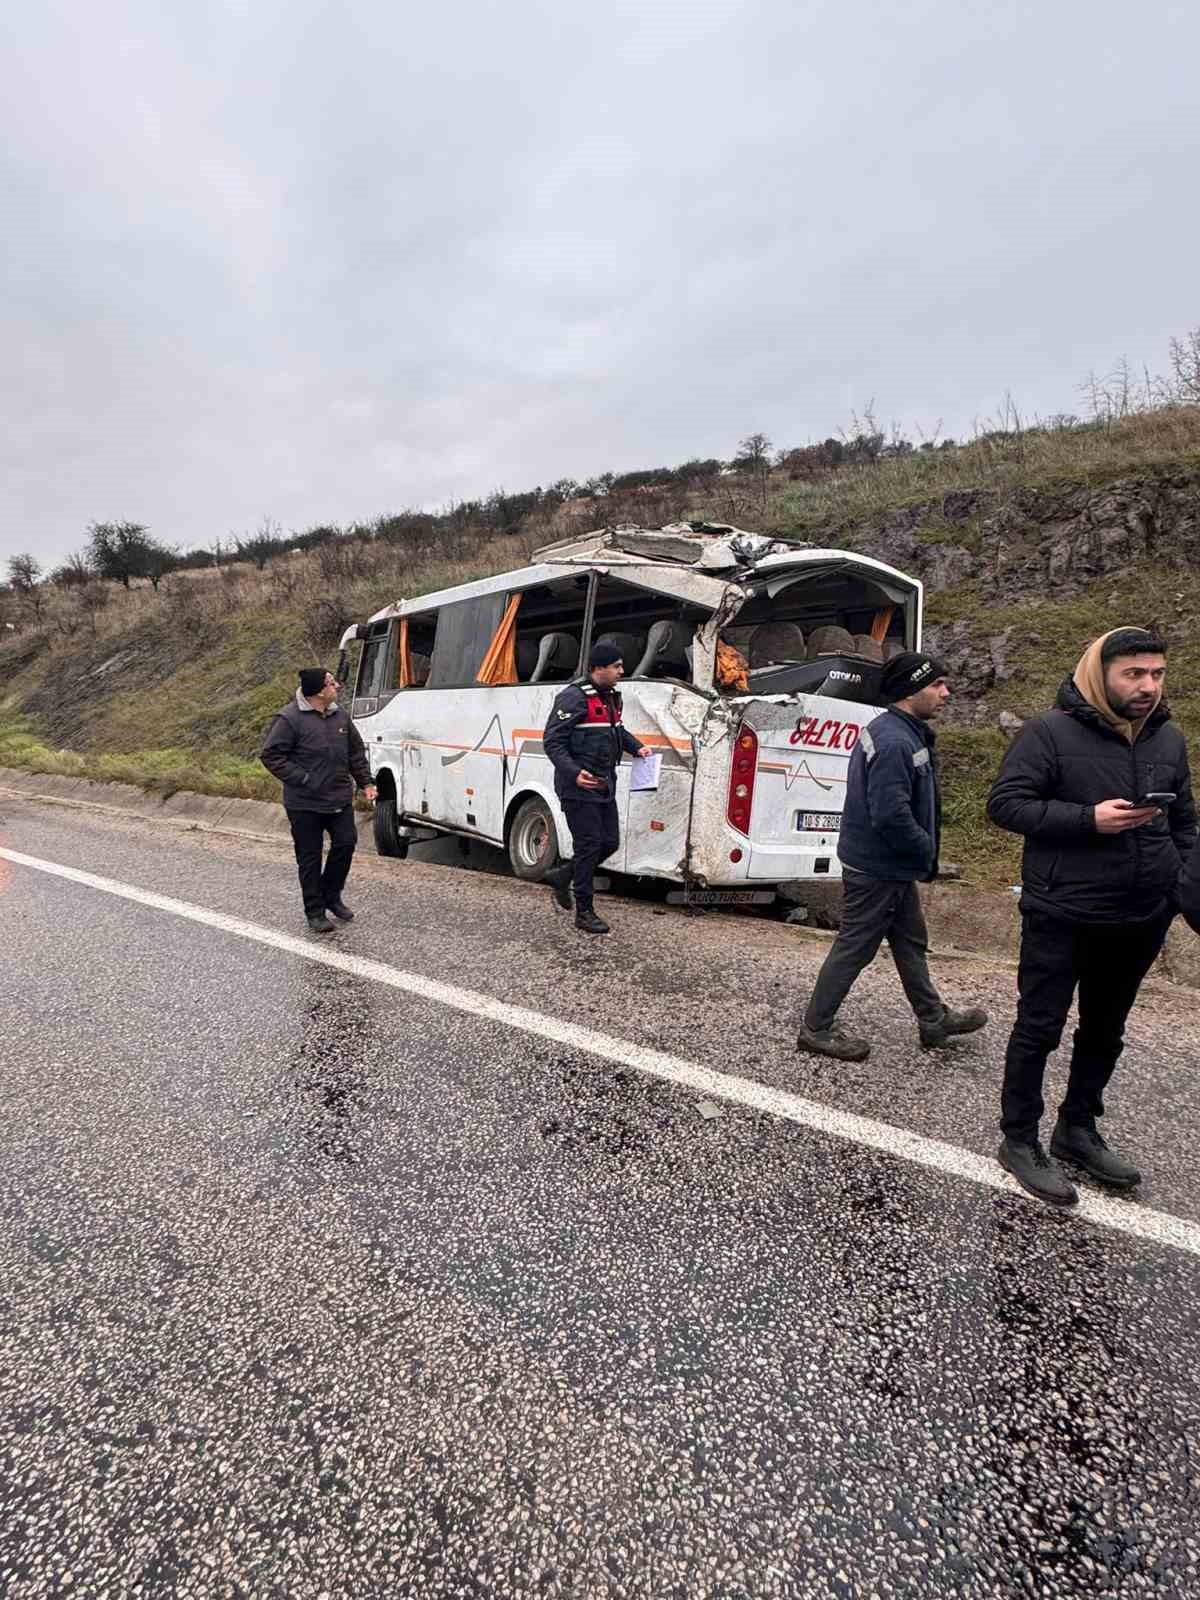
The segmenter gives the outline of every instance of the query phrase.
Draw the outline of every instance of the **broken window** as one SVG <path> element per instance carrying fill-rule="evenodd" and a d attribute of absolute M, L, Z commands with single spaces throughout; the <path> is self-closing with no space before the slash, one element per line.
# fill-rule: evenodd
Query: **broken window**
<path fill-rule="evenodd" d="M 591 642 L 609 641 L 621 649 L 626 678 L 665 678 L 691 683 L 693 679 L 694 631 L 708 619 L 708 611 L 664 594 L 634 586 L 606 572 L 598 578 Z"/>
<path fill-rule="evenodd" d="M 587 573 L 573 573 L 521 591 L 515 638 L 517 681 L 524 683 L 566 683 L 581 670 L 580 654 L 591 576 Z"/>

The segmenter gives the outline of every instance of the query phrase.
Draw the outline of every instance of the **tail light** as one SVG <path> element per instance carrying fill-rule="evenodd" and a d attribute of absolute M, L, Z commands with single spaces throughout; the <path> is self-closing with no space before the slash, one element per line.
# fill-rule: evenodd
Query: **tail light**
<path fill-rule="evenodd" d="M 740 727 L 734 741 L 727 806 L 727 820 L 734 829 L 749 836 L 758 754 L 758 739 L 753 729 L 744 722 Z"/>

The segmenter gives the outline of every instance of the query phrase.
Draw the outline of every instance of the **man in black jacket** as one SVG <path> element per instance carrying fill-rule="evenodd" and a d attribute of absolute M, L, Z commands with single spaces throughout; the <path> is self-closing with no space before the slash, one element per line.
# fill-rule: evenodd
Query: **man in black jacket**
<path fill-rule="evenodd" d="M 1059 691 L 1055 710 L 1026 721 L 1005 757 L 987 803 L 990 820 L 1025 837 L 1022 873 L 1022 932 L 1017 1019 L 1008 1045 L 1002 1099 L 1000 1163 L 1030 1192 L 1054 1204 L 1075 1204 L 1077 1191 L 1044 1151 L 1038 1136 L 1046 1060 L 1059 1043 L 1076 988 L 1079 1008 L 1067 1089 L 1051 1140 L 1051 1154 L 1069 1161 L 1109 1186 L 1128 1190 L 1141 1180 L 1136 1168 L 1110 1150 L 1096 1128 L 1106 1088 L 1121 1053 L 1125 1021 L 1174 917 L 1181 860 L 1192 854 L 1197 827 L 1185 742 L 1162 699 L 1167 645 L 1144 629 L 1120 628 L 1094 641 Z"/>
<path fill-rule="evenodd" d="M 363 741 L 349 716 L 336 704 L 339 683 L 323 668 L 301 669 L 296 697 L 275 717 L 261 752 L 262 764 L 284 784 L 283 801 L 291 828 L 306 916 L 311 931 L 325 935 L 335 930 L 326 913 L 348 923 L 354 915 L 341 898 L 358 837 L 352 808 L 355 781 L 369 802 L 377 798 Z M 330 851 L 322 871 L 324 832 L 330 834 Z"/>
<path fill-rule="evenodd" d="M 601 641 L 590 650 L 588 682 L 568 684 L 556 698 L 544 731 L 544 750 L 554 767 L 556 792 L 572 835 L 574 859 L 546 875 L 555 899 L 565 909 L 570 909 L 573 883 L 577 929 L 596 934 L 608 933 L 609 927 L 593 910 L 593 882 L 596 866 L 619 846 L 619 821 L 615 796 L 617 769 L 624 753 L 647 757 L 650 753 L 622 726 L 622 701 L 616 686 L 623 675 L 623 662 L 619 648 Z"/>

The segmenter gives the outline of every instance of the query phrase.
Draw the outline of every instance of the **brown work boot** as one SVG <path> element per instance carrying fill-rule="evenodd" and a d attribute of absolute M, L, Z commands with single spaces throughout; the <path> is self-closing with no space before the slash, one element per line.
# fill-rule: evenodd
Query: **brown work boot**
<path fill-rule="evenodd" d="M 936 1047 L 945 1043 L 950 1037 L 972 1033 L 985 1027 L 989 1020 L 988 1013 L 979 1006 L 957 1011 L 945 1007 L 941 1023 L 934 1025 L 921 1024 L 919 1030 L 921 1044 L 926 1047 Z"/>
<path fill-rule="evenodd" d="M 869 1042 L 849 1035 L 834 1025 L 827 1029 L 815 1030 L 802 1022 L 798 1035 L 796 1047 L 797 1051 L 849 1062 L 863 1062 L 870 1056 Z"/>

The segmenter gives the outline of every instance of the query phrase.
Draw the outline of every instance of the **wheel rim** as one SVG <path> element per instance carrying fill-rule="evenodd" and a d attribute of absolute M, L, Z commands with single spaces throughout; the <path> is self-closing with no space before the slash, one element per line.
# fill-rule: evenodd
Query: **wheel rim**
<path fill-rule="evenodd" d="M 533 811 L 519 821 L 515 829 L 514 846 L 515 852 L 523 866 L 536 867 L 544 860 L 549 845 L 549 820 L 541 811 Z"/>

